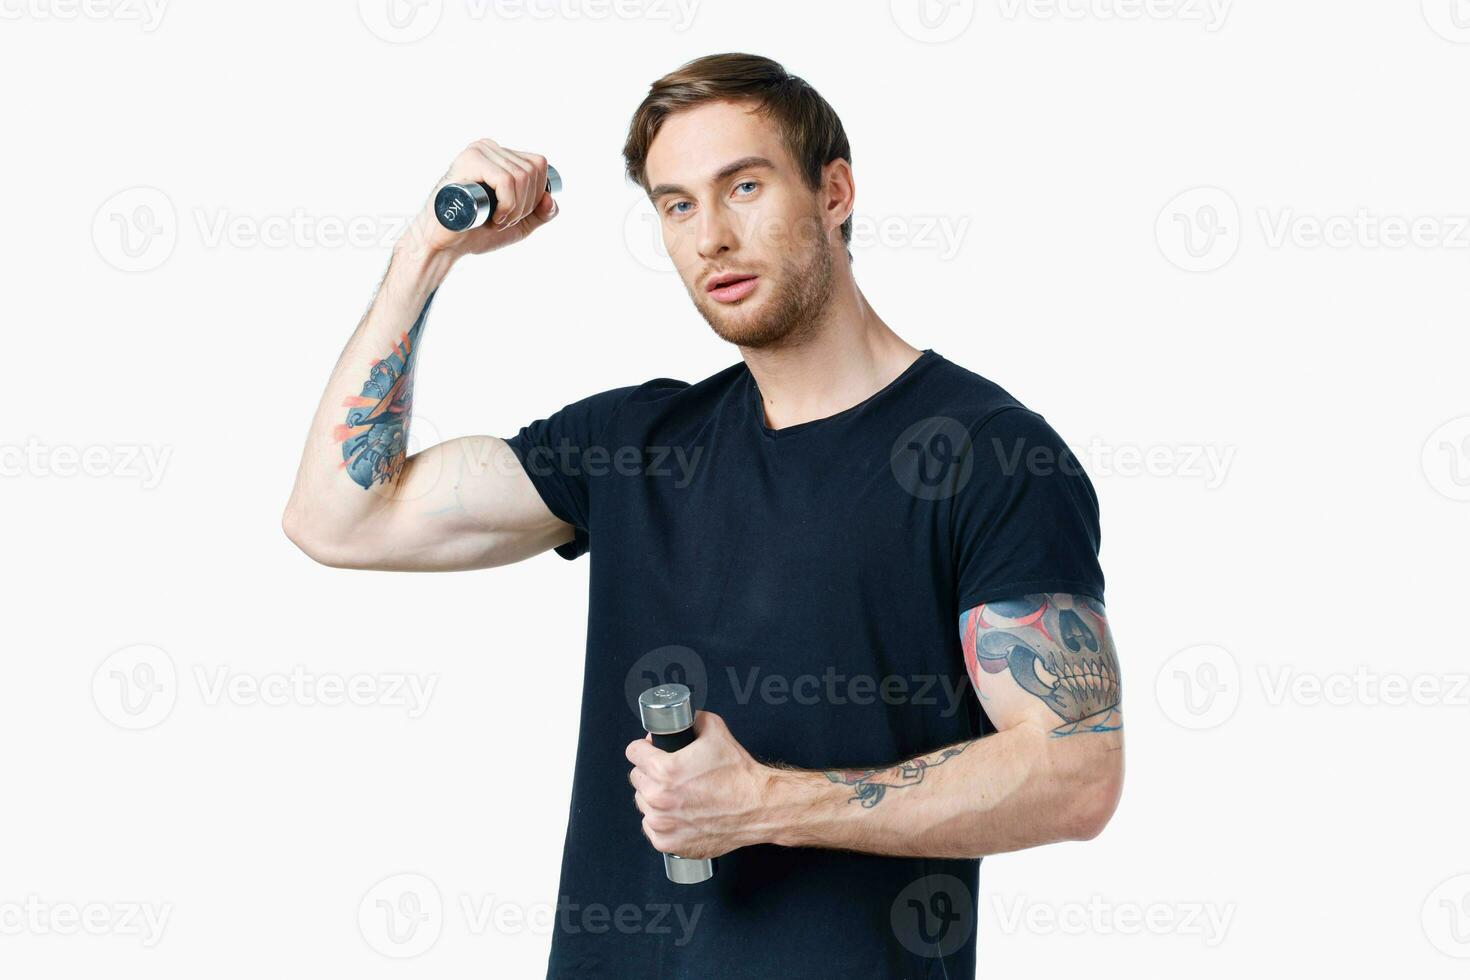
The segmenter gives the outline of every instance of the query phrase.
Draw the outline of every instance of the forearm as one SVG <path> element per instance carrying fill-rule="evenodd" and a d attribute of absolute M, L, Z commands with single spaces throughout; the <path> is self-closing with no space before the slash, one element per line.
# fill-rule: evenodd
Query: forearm
<path fill-rule="evenodd" d="M 1059 738 L 1029 723 L 882 769 L 814 771 L 772 767 L 758 834 L 761 840 L 782 845 L 843 849 L 896 856 L 974 857 L 1095 836 L 1113 811 L 1121 785 L 1121 731 L 1092 734 L 1085 739 Z"/>
<path fill-rule="evenodd" d="M 416 247 L 410 235 L 398 244 L 373 300 L 339 357 L 312 420 L 292 493 L 282 521 L 289 536 L 308 550 L 324 550 L 332 541 L 340 541 L 390 503 L 401 478 L 412 411 L 413 371 L 422 341 L 428 301 L 448 273 L 452 260 L 447 254 Z"/>

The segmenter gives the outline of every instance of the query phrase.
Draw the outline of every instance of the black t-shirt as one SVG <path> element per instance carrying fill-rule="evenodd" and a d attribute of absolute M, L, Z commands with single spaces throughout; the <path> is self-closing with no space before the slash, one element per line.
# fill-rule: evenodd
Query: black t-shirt
<path fill-rule="evenodd" d="M 965 673 L 959 614 L 978 603 L 1055 590 L 1103 599 L 1098 502 L 1091 483 L 1050 425 L 993 383 L 927 349 L 897 378 L 864 401 L 834 415 L 774 430 L 766 427 L 758 387 L 743 361 L 693 385 L 665 378 L 594 394 L 533 423 L 507 440 L 552 513 L 577 529 L 574 540 L 555 549 L 568 560 L 591 552 L 590 595 L 580 732 L 548 980 L 707 978 L 957 978 L 974 976 L 978 860 L 902 858 L 814 848 L 751 846 L 718 858 L 715 878 L 695 886 L 669 883 L 660 857 L 642 834 L 623 749 L 641 734 L 637 695 L 656 683 L 687 682 L 699 708 L 716 711 L 755 759 L 820 770 L 887 766 L 992 731 Z M 834 783 L 830 807 L 855 806 Z"/>

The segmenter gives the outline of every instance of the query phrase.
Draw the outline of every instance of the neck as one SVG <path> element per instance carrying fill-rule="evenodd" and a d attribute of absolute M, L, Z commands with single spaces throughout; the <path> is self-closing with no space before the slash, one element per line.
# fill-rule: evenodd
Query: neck
<path fill-rule="evenodd" d="M 902 339 L 877 315 L 858 288 L 847 267 L 837 273 L 843 278 L 821 320 L 791 342 L 755 349 L 740 347 L 742 356 L 756 382 L 762 398 L 766 426 L 777 429 L 836 414 L 868 398 L 894 380 L 922 353 Z"/>

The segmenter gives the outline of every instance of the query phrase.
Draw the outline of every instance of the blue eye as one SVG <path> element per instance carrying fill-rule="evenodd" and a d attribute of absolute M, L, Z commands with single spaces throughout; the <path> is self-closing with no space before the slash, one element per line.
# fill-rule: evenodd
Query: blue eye
<path fill-rule="evenodd" d="M 737 188 L 741 187 L 750 186 L 758 186 L 758 182 L 751 180 L 749 181 L 744 181 L 737 185 L 736 184 Z"/>
<path fill-rule="evenodd" d="M 676 213 L 681 214 L 686 212 L 675 211 L 682 205 L 688 204 L 691 202 L 683 201 L 675 202 L 668 210 L 669 213 Z"/>

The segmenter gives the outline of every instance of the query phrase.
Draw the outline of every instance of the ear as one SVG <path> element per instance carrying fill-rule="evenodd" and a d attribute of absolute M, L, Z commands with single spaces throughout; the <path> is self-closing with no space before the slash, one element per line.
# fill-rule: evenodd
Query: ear
<path fill-rule="evenodd" d="M 819 192 L 822 209 L 829 234 L 839 229 L 855 209 L 855 181 L 851 165 L 839 157 L 825 164 L 822 170 Z"/>

